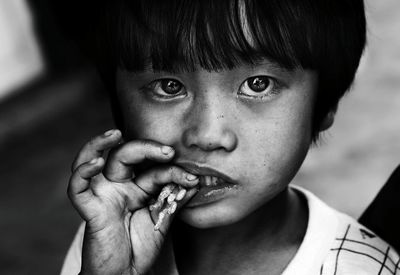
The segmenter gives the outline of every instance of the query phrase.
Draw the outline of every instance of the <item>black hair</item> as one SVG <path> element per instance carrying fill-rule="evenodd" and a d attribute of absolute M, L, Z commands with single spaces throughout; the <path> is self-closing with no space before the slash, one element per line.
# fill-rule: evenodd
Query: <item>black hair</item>
<path fill-rule="evenodd" d="M 246 63 L 253 64 L 265 57 L 287 69 L 301 68 L 315 70 L 318 74 L 318 90 L 313 119 L 313 138 L 317 138 L 323 120 L 329 112 L 334 112 L 340 99 L 349 88 L 354 78 L 366 41 L 366 26 L 363 0 L 114 0 L 104 1 L 86 2 L 87 12 L 81 13 L 83 18 L 88 18 L 88 24 L 75 23 L 77 28 L 73 31 L 73 35 L 81 34 L 78 39 L 96 64 L 110 91 L 115 90 L 115 73 L 118 68 L 134 71 L 144 70 L 150 63 L 152 70 L 179 71 L 192 71 L 198 66 L 210 71 L 234 68 L 237 64 Z"/>

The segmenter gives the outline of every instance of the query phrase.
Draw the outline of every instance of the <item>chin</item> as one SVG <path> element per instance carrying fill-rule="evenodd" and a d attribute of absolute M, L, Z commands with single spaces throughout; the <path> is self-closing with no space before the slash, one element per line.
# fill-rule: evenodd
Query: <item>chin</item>
<path fill-rule="evenodd" d="M 186 208 L 182 209 L 178 216 L 180 220 L 189 225 L 196 228 L 202 229 L 218 227 L 230 225 L 235 223 L 241 220 L 245 216 L 233 211 L 234 208 L 227 209 L 222 207 L 206 207 L 204 206 L 202 207 Z"/>

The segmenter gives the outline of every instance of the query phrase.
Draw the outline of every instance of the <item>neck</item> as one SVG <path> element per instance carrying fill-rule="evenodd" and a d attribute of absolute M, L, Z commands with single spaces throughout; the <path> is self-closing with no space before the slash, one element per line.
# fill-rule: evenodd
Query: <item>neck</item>
<path fill-rule="evenodd" d="M 304 236 L 307 222 L 307 210 L 305 205 L 293 190 L 286 188 L 273 199 L 237 223 L 221 227 L 205 229 L 194 228 L 181 222 L 174 231 L 175 239 L 174 237 L 175 248 L 178 264 L 180 259 L 184 261 L 186 265 L 191 266 L 200 265 L 205 262 L 208 265 L 213 262 L 220 264 L 223 257 L 225 256 L 231 260 L 237 258 L 242 262 L 245 257 L 253 259 L 261 253 L 266 254 L 271 251 L 276 255 L 277 251 L 283 251 L 287 254 L 290 248 L 295 248 L 294 251 L 296 251 Z M 185 241 L 179 243 L 179 239 Z"/>

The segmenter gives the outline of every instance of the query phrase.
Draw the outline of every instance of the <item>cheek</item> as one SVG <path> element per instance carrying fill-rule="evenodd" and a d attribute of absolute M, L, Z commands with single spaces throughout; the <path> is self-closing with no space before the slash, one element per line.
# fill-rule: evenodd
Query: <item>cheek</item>
<path fill-rule="evenodd" d="M 148 139 L 171 145 L 174 144 L 179 137 L 181 132 L 180 125 L 181 118 L 179 112 L 168 112 L 162 109 L 158 111 L 153 107 L 147 106 L 144 104 L 130 104 L 130 108 L 124 112 L 125 132 L 128 139 Z"/>
<path fill-rule="evenodd" d="M 311 142 L 311 136 L 312 106 L 309 100 L 292 99 L 295 101 L 288 101 L 287 104 L 283 104 L 278 108 L 273 110 L 267 115 L 259 119 L 252 129 L 249 127 L 242 133 L 246 133 L 246 146 L 243 150 L 249 152 L 253 152 L 249 165 L 258 169 L 251 169 L 259 178 L 268 179 L 269 184 L 287 184 L 292 178 L 298 170 L 306 155 Z"/>

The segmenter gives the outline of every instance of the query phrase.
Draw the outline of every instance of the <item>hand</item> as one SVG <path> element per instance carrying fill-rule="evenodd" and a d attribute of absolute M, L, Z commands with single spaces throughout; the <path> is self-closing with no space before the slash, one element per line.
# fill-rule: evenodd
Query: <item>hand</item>
<path fill-rule="evenodd" d="M 167 231 L 174 215 L 167 215 L 159 230 L 154 230 L 154 226 L 157 221 L 158 211 L 149 211 L 148 205 L 150 200 L 158 195 L 163 186 L 172 182 L 188 190 L 182 200 L 178 202 L 178 208 L 187 202 L 197 191 L 198 178 L 178 167 L 164 164 L 150 169 L 135 177 L 133 167 L 147 159 L 163 163 L 169 162 L 174 155 L 174 151 L 171 147 L 149 141 L 131 141 L 121 145 L 121 133 L 117 130 L 113 130 L 95 138 L 83 147 L 76 158 L 72 168 L 73 172 L 68 187 L 68 194 L 72 203 L 82 218 L 86 221 L 85 234 L 83 244 L 81 274 L 144 274 L 149 271 L 160 251 Z M 104 151 L 112 148 L 106 162 L 102 156 Z"/>

